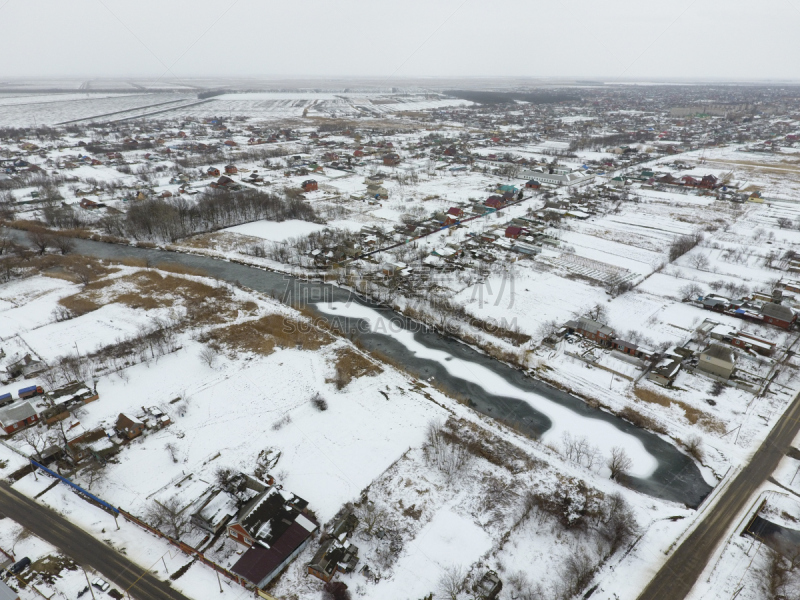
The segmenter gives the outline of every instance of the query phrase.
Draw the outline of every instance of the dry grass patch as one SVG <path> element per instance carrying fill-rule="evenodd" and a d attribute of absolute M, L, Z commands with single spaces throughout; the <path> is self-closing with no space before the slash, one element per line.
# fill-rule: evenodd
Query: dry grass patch
<path fill-rule="evenodd" d="M 132 308 L 146 310 L 173 306 L 179 300 L 183 300 L 190 322 L 216 324 L 234 317 L 240 305 L 231 299 L 229 291 L 223 287 L 216 287 L 200 282 L 171 275 L 163 275 L 158 271 L 144 270 L 115 279 L 103 279 L 88 283 L 81 292 L 61 299 L 59 303 L 75 315 L 80 315 L 95 310 L 104 304 L 113 303 L 124 304 Z"/>
<path fill-rule="evenodd" d="M 250 352 L 263 355 L 269 355 L 278 347 L 295 347 L 311 350 L 317 350 L 333 341 L 333 337 L 326 332 L 317 329 L 308 323 L 280 315 L 272 314 L 253 320 L 217 328 L 203 335 L 199 340 L 214 346 L 224 347 L 234 353 L 238 351 Z"/>
<path fill-rule="evenodd" d="M 638 399 L 644 402 L 656 404 L 669 409 L 673 403 L 683 410 L 685 418 L 692 424 L 698 424 L 709 432 L 720 433 L 725 433 L 725 427 L 723 423 L 711 415 L 692 406 L 683 401 L 674 399 L 654 391 L 642 388 L 635 388 L 634 393 Z"/>
<path fill-rule="evenodd" d="M 120 264 L 130 267 L 135 267 L 144 268 L 148 266 L 147 260 L 143 258 L 127 257 L 120 260 Z"/>
<path fill-rule="evenodd" d="M 25 266 L 32 268 L 41 274 L 66 279 L 71 276 L 80 281 L 89 281 L 100 278 L 119 271 L 119 269 L 107 263 L 95 258 L 74 254 L 66 255 L 46 254 L 32 256 Z"/>
<path fill-rule="evenodd" d="M 221 251 L 236 251 L 242 243 L 260 243 L 266 241 L 260 238 L 227 232 L 214 232 L 194 236 L 181 240 L 177 247 L 186 247 L 198 249 L 207 249 Z"/>
<path fill-rule="evenodd" d="M 361 354 L 347 347 L 337 351 L 335 365 L 334 363 L 335 376 L 332 382 L 336 384 L 337 389 L 341 389 L 345 387 L 354 379 L 359 377 L 376 375 L 382 373 L 382 368 L 372 360 Z"/>

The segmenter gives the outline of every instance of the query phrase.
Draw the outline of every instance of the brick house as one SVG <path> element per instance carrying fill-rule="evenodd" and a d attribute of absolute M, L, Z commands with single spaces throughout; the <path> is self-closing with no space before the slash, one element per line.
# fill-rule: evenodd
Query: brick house
<path fill-rule="evenodd" d="M 238 169 L 235 165 L 231 164 L 224 167 L 225 173 L 225 174 L 229 175 L 232 174 L 236 174 L 238 173 Z"/>
<path fill-rule="evenodd" d="M 266 585 L 303 550 L 319 526 L 307 509 L 307 502 L 299 497 L 284 492 L 274 484 L 266 487 L 241 509 L 239 513 L 227 526 L 228 536 L 249 548 L 230 570 L 246 582 L 260 588 Z"/>
<path fill-rule="evenodd" d="M 508 226 L 505 231 L 505 238 L 517 239 L 526 231 L 522 227 L 516 226 Z"/>
<path fill-rule="evenodd" d="M 488 207 L 496 210 L 502 208 L 505 204 L 502 197 L 495 195 L 491 195 L 483 204 Z"/>
<path fill-rule="evenodd" d="M 397 166 L 400 162 L 400 156 L 396 153 L 388 153 L 382 157 L 383 163 L 386 166 Z"/>
<path fill-rule="evenodd" d="M 790 329 L 798 317 L 790 308 L 782 304 L 768 303 L 762 306 L 761 313 L 765 322 L 785 329 Z"/>
<path fill-rule="evenodd" d="M 576 320 L 570 320 L 564 325 L 570 333 L 576 333 L 587 339 L 594 341 L 602 345 L 609 346 L 615 336 L 613 329 L 605 325 L 590 319 L 582 317 Z"/>
<path fill-rule="evenodd" d="M 0 408 L 0 425 L 7 435 L 35 423 L 39 420 L 39 415 L 31 403 L 26 400 L 19 400 Z"/>
<path fill-rule="evenodd" d="M 214 167 L 209 167 L 206 172 L 207 177 L 219 177 L 220 175 L 220 171 L 218 168 Z"/>
<path fill-rule="evenodd" d="M 136 419 L 131 418 L 122 413 L 120 413 L 115 425 L 115 429 L 119 435 L 129 440 L 133 439 L 141 435 L 144 429 L 144 423 Z"/>
<path fill-rule="evenodd" d="M 318 190 L 318 184 L 316 180 L 306 180 L 300 185 L 304 192 L 314 191 Z"/>

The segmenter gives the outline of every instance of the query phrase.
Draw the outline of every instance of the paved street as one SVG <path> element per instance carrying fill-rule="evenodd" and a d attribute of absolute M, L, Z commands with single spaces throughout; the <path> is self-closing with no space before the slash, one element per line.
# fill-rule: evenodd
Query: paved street
<path fill-rule="evenodd" d="M 800 395 L 798 395 L 746 467 L 731 483 L 708 514 L 691 535 L 678 547 L 640 595 L 638 600 L 681 600 L 686 597 L 703 571 L 718 544 L 723 540 L 734 521 L 749 502 L 753 502 L 753 495 L 775 469 L 800 429 Z"/>
<path fill-rule="evenodd" d="M 36 535 L 58 548 L 80 565 L 93 568 L 115 587 L 122 592 L 128 590 L 132 596 L 138 600 L 187 600 L 187 598 L 150 574 L 143 575 L 144 568 L 136 565 L 102 542 L 96 539 L 51 510 L 22 495 L 4 482 L 0 482 L 0 513 L 24 526 Z"/>

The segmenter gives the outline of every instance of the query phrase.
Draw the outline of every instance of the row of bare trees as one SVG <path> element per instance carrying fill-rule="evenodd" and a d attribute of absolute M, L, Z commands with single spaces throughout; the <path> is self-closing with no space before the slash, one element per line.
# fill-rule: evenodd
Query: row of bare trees
<path fill-rule="evenodd" d="M 261 219 L 280 221 L 288 219 L 297 219 L 318 222 L 319 218 L 313 208 L 301 199 L 288 198 L 249 189 L 237 192 L 217 191 L 204 194 L 196 203 L 180 198 L 171 200 L 153 199 L 137 203 L 130 207 L 124 219 L 104 221 L 104 226 L 113 235 L 126 234 L 135 239 L 173 242 L 187 236 Z"/>

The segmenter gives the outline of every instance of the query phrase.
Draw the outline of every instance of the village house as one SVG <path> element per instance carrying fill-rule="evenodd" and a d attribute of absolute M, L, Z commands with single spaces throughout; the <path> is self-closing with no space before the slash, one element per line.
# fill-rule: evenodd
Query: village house
<path fill-rule="evenodd" d="M 0 600 L 20 600 L 19 593 L 10 587 L 4 582 L 0 580 Z"/>
<path fill-rule="evenodd" d="M 616 350 L 630 356 L 646 360 L 652 355 L 652 351 L 640 347 L 636 344 L 620 339 L 612 339 L 611 345 L 612 349 Z"/>
<path fill-rule="evenodd" d="M 309 179 L 302 182 L 301 187 L 304 192 L 309 192 L 318 190 L 318 184 L 316 180 Z"/>
<path fill-rule="evenodd" d="M 31 403 L 26 400 L 19 400 L 0 408 L 0 425 L 6 434 L 11 434 L 18 430 L 35 423 L 39 420 L 39 415 Z"/>
<path fill-rule="evenodd" d="M 460 208 L 456 207 L 452 207 L 448 209 L 446 214 L 444 224 L 446 225 L 450 225 L 454 224 L 460 220 L 464 215 L 464 211 Z"/>
<path fill-rule="evenodd" d="M 322 544 L 307 567 L 309 574 L 313 575 L 326 582 L 331 581 L 337 572 L 346 574 L 353 572 L 358 562 L 358 547 L 352 544 L 348 540 L 358 526 L 359 520 L 353 513 L 346 513 L 334 521 L 330 532 L 325 532 L 322 537 Z"/>
<path fill-rule="evenodd" d="M 202 529 L 214 535 L 219 534 L 236 515 L 238 511 L 238 501 L 236 497 L 224 490 L 212 487 L 202 496 L 190 518 L 193 523 Z"/>
<path fill-rule="evenodd" d="M 358 561 L 358 547 L 347 541 L 341 542 L 336 538 L 331 538 L 323 543 L 307 567 L 308 573 L 326 582 L 330 582 L 337 573 L 352 573 Z"/>
<path fill-rule="evenodd" d="M 505 205 L 503 198 L 497 195 L 491 195 L 484 203 L 485 206 L 492 209 L 497 210 L 504 207 Z"/>
<path fill-rule="evenodd" d="M 395 166 L 400 164 L 400 156 L 396 153 L 388 153 L 382 157 L 383 163 L 386 166 Z"/>
<path fill-rule="evenodd" d="M 797 316 L 792 309 L 782 304 L 766 303 L 761 308 L 761 313 L 765 322 L 785 329 L 790 329 L 797 319 Z"/>
<path fill-rule="evenodd" d="M 206 171 L 206 176 L 214 178 L 214 177 L 218 177 L 220 176 L 220 172 L 218 168 L 214 167 L 209 167 Z"/>
<path fill-rule="evenodd" d="M 710 332 L 711 338 L 721 341 L 745 350 L 752 351 L 763 356 L 771 356 L 776 346 L 776 343 L 745 332 L 739 331 L 727 325 L 717 324 Z"/>
<path fill-rule="evenodd" d="M 226 175 L 236 174 L 238 173 L 238 169 L 235 165 L 231 164 L 225 166 L 224 169 Z"/>
<path fill-rule="evenodd" d="M 215 188 L 233 187 L 235 184 L 234 180 L 229 177 L 225 175 L 221 175 L 217 181 L 210 184 L 210 187 Z"/>
<path fill-rule="evenodd" d="M 733 372 L 735 363 L 735 354 L 732 348 L 715 343 L 710 345 L 700 353 L 699 361 L 697 365 L 697 369 L 721 378 L 725 380 L 729 379 Z"/>
<path fill-rule="evenodd" d="M 239 513 L 227 527 L 229 537 L 249 548 L 230 570 L 246 582 L 260 588 L 266 585 L 305 548 L 318 525 L 307 509 L 307 501 L 284 491 L 278 485 L 270 485 L 243 507 Z"/>
<path fill-rule="evenodd" d="M 660 359 L 658 363 L 648 372 L 646 377 L 648 380 L 665 387 L 671 386 L 680 371 L 682 364 L 681 356 L 669 355 Z"/>
<path fill-rule="evenodd" d="M 144 423 L 138 420 L 129 417 L 122 413 L 120 413 L 115 424 L 115 430 L 123 438 L 130 440 L 140 436 L 144 430 Z"/>
<path fill-rule="evenodd" d="M 587 339 L 597 342 L 598 344 L 607 346 L 611 344 L 611 341 L 614 337 L 614 331 L 610 327 L 590 319 L 582 317 L 576 320 L 570 320 L 565 325 L 568 332 L 578 334 Z"/>
<path fill-rule="evenodd" d="M 527 231 L 523 227 L 511 225 L 505 229 L 505 237 L 516 240 Z"/>

